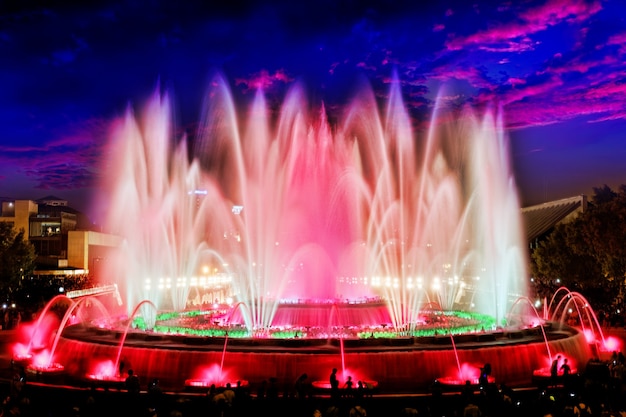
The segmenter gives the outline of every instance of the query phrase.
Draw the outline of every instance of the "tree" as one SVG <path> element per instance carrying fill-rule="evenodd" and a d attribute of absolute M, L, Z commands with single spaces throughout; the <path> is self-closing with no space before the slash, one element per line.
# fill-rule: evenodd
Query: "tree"
<path fill-rule="evenodd" d="M 20 288 L 23 277 L 28 276 L 34 271 L 36 255 L 33 245 L 28 241 L 24 239 L 25 230 L 15 231 L 12 224 L 8 222 L 0 222 L 0 288 L 4 294 L 11 294 Z"/>
<path fill-rule="evenodd" d="M 540 296 L 547 296 L 546 292 L 556 289 L 559 285 L 563 285 L 574 291 L 579 291 L 595 305 L 619 307 L 623 309 L 626 274 L 626 247 L 625 243 L 626 229 L 626 185 L 621 186 L 619 192 L 615 192 L 606 186 L 594 189 L 594 196 L 586 211 L 569 223 L 557 225 L 547 238 L 541 242 L 531 255 L 531 268 L 535 277 L 535 286 Z"/>

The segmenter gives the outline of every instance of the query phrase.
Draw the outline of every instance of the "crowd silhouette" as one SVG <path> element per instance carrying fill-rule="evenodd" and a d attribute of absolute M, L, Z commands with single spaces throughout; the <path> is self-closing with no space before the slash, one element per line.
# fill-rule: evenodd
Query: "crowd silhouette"
<path fill-rule="evenodd" d="M 409 417 L 501 417 L 531 416 L 546 417 L 622 417 L 626 415 L 626 400 L 622 394 L 626 388 L 626 363 L 622 354 L 615 352 L 609 361 L 591 360 L 584 373 L 569 373 L 567 360 L 557 358 L 557 370 L 562 374 L 539 382 L 535 386 L 511 388 L 505 384 L 489 382 L 492 371 L 488 363 L 481 370 L 480 382 L 474 385 L 469 381 L 459 389 L 444 386 L 435 380 L 429 390 L 416 393 L 371 392 L 362 381 L 354 381 L 350 375 L 340 382 L 336 369 L 332 369 L 328 381 L 330 389 L 322 390 L 314 388 L 306 373 L 302 373 L 290 386 L 280 387 L 275 377 L 251 386 L 238 381 L 234 387 L 229 382 L 222 387 L 212 385 L 205 393 L 193 392 L 167 393 L 161 389 L 158 379 L 148 378 L 145 386 L 141 385 L 141 378 L 130 369 L 123 385 L 116 389 L 105 389 L 95 386 L 81 390 L 64 390 L 29 382 L 23 369 L 16 369 L 11 380 L 0 385 L 4 399 L 0 411 L 1 416 L 58 416 L 87 417 L 114 416 L 185 417 L 204 416 L 227 417 L 246 416 L 252 413 L 272 416 L 333 417 Z"/>

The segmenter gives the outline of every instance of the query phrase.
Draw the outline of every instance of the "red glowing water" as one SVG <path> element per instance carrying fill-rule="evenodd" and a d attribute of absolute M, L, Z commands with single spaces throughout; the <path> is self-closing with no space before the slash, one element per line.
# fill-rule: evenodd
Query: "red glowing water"
<path fill-rule="evenodd" d="M 297 348 L 267 347 L 257 344 L 249 348 L 232 346 L 227 351 L 220 379 L 220 364 L 223 359 L 222 346 L 216 346 L 209 350 L 200 349 L 184 350 L 159 348 L 158 343 L 151 343 L 144 347 L 128 346 L 124 348 L 125 360 L 147 384 L 151 378 L 158 378 L 162 386 L 171 389 L 182 389 L 187 381 L 209 381 L 217 384 L 244 380 L 256 383 L 274 377 L 281 386 L 289 386 L 303 373 L 307 373 L 310 381 L 327 381 L 332 368 L 342 369 L 342 360 L 337 347 L 322 346 L 301 351 Z M 434 380 L 448 376 L 458 378 L 453 351 L 450 347 L 404 346 L 400 349 L 386 346 L 382 341 L 380 347 L 367 349 L 359 348 L 346 349 L 344 356 L 346 374 L 341 376 L 344 381 L 349 374 L 355 380 L 375 381 L 386 389 L 400 391 L 419 390 L 431 385 Z M 491 363 L 493 379 L 511 384 L 530 384 L 533 371 L 547 366 L 546 346 L 543 340 L 537 340 L 533 343 L 511 344 L 485 343 L 471 348 L 461 344 L 458 353 L 462 363 L 475 370 L 486 363 Z M 67 372 L 72 375 L 84 375 L 90 372 L 97 358 L 114 358 L 117 353 L 117 346 L 61 338 L 57 361 L 66 365 Z M 585 363 L 591 356 L 590 349 L 581 333 L 564 339 L 548 341 L 552 352 L 560 352 L 569 358 L 573 368 Z"/>
<path fill-rule="evenodd" d="M 94 363 L 91 370 L 87 372 L 87 376 L 89 379 L 100 380 L 114 380 L 123 381 L 125 378 L 125 376 L 119 374 L 119 367 L 111 360 L 103 360 Z"/>

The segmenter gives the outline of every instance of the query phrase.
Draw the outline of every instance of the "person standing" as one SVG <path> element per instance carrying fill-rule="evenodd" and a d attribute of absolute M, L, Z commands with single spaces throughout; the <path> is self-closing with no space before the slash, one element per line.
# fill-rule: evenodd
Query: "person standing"
<path fill-rule="evenodd" d="M 333 368 L 330 375 L 329 379 L 331 394 L 331 398 L 336 400 L 339 396 L 339 382 L 337 376 L 337 368 Z"/>
<path fill-rule="evenodd" d="M 353 390 L 353 386 L 354 384 L 351 376 L 348 376 L 348 378 L 344 385 L 345 391 L 345 397 L 350 398 L 352 398 L 354 395 Z"/>
<path fill-rule="evenodd" d="M 309 376 L 305 373 L 304 373 L 296 380 L 295 385 L 295 392 L 296 398 L 301 399 L 303 399 L 307 397 L 306 381 L 308 377 Z"/>
<path fill-rule="evenodd" d="M 561 356 L 557 355 L 556 359 L 554 359 L 551 365 L 550 372 L 550 374 L 551 382 L 553 386 L 557 385 L 557 380 L 559 368 L 559 363 Z"/>
<path fill-rule="evenodd" d="M 570 375 L 571 371 L 571 368 L 568 363 L 568 359 L 566 358 L 565 358 L 563 363 L 560 368 L 561 371 L 564 378 L 566 378 Z"/>

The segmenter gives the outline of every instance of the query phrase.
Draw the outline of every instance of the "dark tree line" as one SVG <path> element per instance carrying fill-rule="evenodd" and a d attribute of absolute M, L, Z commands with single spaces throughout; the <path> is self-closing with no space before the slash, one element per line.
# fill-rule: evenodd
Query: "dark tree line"
<path fill-rule="evenodd" d="M 624 311 L 624 298 L 626 286 L 626 185 L 621 185 L 617 192 L 606 186 L 594 189 L 594 194 L 586 210 L 570 222 L 557 225 L 551 233 L 538 246 L 531 254 L 531 264 L 537 295 L 541 297 L 548 296 L 557 288 L 562 285 L 573 291 L 579 291 L 590 301 L 593 307 Z"/>
<path fill-rule="evenodd" d="M 24 239 L 24 230 L 16 231 L 12 223 L 6 222 L 0 222 L 0 288 L 3 298 L 11 298 L 12 294 L 18 291 L 21 286 L 23 279 L 31 275 L 35 267 L 36 254 L 33 246 L 29 241 Z"/>

